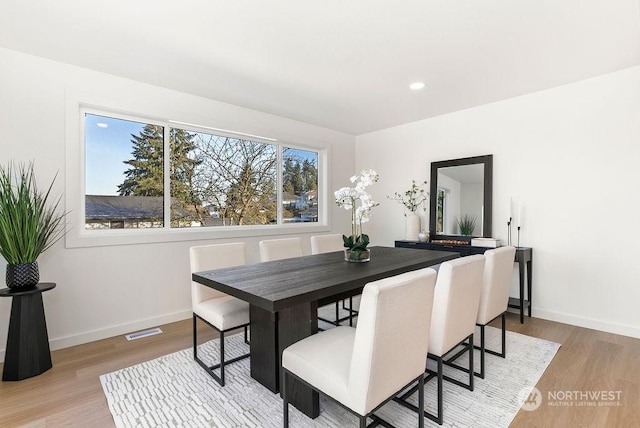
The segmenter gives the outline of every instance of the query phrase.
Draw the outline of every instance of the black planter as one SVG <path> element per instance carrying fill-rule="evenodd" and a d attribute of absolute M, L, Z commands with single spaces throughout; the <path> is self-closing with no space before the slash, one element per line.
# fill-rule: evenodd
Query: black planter
<path fill-rule="evenodd" d="M 6 284 L 8 288 L 15 289 L 27 289 L 35 287 L 39 282 L 39 271 L 37 262 L 33 262 L 31 263 L 13 265 L 9 263 L 6 268 Z"/>

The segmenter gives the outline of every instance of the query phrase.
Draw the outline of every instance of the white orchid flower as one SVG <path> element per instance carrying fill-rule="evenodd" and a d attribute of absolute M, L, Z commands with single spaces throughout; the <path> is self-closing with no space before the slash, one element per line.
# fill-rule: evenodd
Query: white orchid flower
<path fill-rule="evenodd" d="M 362 170 L 360 174 L 356 174 L 348 179 L 356 186 L 352 187 L 343 187 L 334 192 L 335 199 L 338 206 L 343 207 L 344 209 L 352 212 L 352 233 L 353 241 L 358 240 L 362 235 L 362 224 L 370 221 L 369 214 L 370 210 L 379 204 L 373 200 L 371 196 L 366 190 L 367 187 L 378 181 L 379 177 L 376 171 L 370 169 L 368 170 Z"/>

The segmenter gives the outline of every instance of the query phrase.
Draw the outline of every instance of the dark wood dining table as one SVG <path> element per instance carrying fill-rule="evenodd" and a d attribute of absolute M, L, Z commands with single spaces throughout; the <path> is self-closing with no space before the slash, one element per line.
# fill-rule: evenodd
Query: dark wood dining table
<path fill-rule="evenodd" d="M 317 307 L 360 293 L 365 285 L 372 281 L 431 266 L 459 257 L 457 253 L 430 250 L 420 251 L 403 248 L 371 247 L 371 261 L 364 263 L 345 263 L 343 252 L 334 252 L 286 259 L 194 273 L 191 277 L 194 281 L 250 303 L 250 369 L 252 377 L 273 392 L 280 392 L 281 353 L 287 346 L 318 332 Z M 319 399 L 318 394 L 299 382 L 291 380 L 287 385 L 291 403 L 311 418 L 317 417 L 319 413 Z"/>

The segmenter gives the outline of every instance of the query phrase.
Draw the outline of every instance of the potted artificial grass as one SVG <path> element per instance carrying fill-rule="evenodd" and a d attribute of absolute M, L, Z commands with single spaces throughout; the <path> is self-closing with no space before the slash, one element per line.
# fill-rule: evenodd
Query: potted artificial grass
<path fill-rule="evenodd" d="M 39 281 L 39 273 L 37 259 L 40 255 L 64 236 L 64 220 L 66 213 L 57 212 L 61 197 L 52 200 L 51 191 L 55 181 L 55 177 L 44 192 L 39 190 L 36 184 L 33 163 L 16 165 L 11 162 L 7 167 L 0 166 L 0 254 L 7 262 L 6 283 L 9 288 L 16 289 L 27 289 L 36 286 Z"/>

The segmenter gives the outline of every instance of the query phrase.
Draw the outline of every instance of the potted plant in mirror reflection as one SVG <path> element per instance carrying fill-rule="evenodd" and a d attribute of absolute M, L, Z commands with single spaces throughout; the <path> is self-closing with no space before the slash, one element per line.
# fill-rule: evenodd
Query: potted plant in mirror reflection
<path fill-rule="evenodd" d="M 476 225 L 476 217 L 465 214 L 460 219 L 456 219 L 456 221 L 460 235 L 467 236 L 472 236 L 474 232 Z"/>
<path fill-rule="evenodd" d="M 37 187 L 36 182 L 33 163 L 16 165 L 11 163 L 6 167 L 0 166 L 0 254 L 7 261 L 6 278 L 7 287 L 15 289 L 26 289 L 34 287 L 39 281 L 39 271 L 37 261 L 38 256 L 49 248 L 65 235 L 64 222 L 66 214 L 58 212 L 61 196 L 52 200 L 51 192 L 56 177 L 43 192 Z"/>
<path fill-rule="evenodd" d="M 411 187 L 403 193 L 395 192 L 393 196 L 387 196 L 387 198 L 402 204 L 407 210 L 404 214 L 406 218 L 405 221 L 405 238 L 408 240 L 414 240 L 418 239 L 422 241 L 427 241 L 429 237 L 424 237 L 425 233 L 420 231 L 420 218 L 416 212 L 422 205 L 422 210 L 426 212 L 425 202 L 428 200 L 429 194 L 423 187 L 427 185 L 427 181 L 422 182 L 419 186 L 414 179 L 412 181 Z"/>
<path fill-rule="evenodd" d="M 354 187 L 343 187 L 334 192 L 335 198 L 337 205 L 351 212 L 351 236 L 342 235 L 345 249 L 345 260 L 351 262 L 366 262 L 370 260 L 370 251 L 368 247 L 370 241 L 368 235 L 363 233 L 362 225 L 369 221 L 369 214 L 372 208 L 380 204 L 372 200 L 371 196 L 366 190 L 369 186 L 378 181 L 379 177 L 375 170 L 363 170 L 360 174 L 352 176 L 350 180 Z"/>

